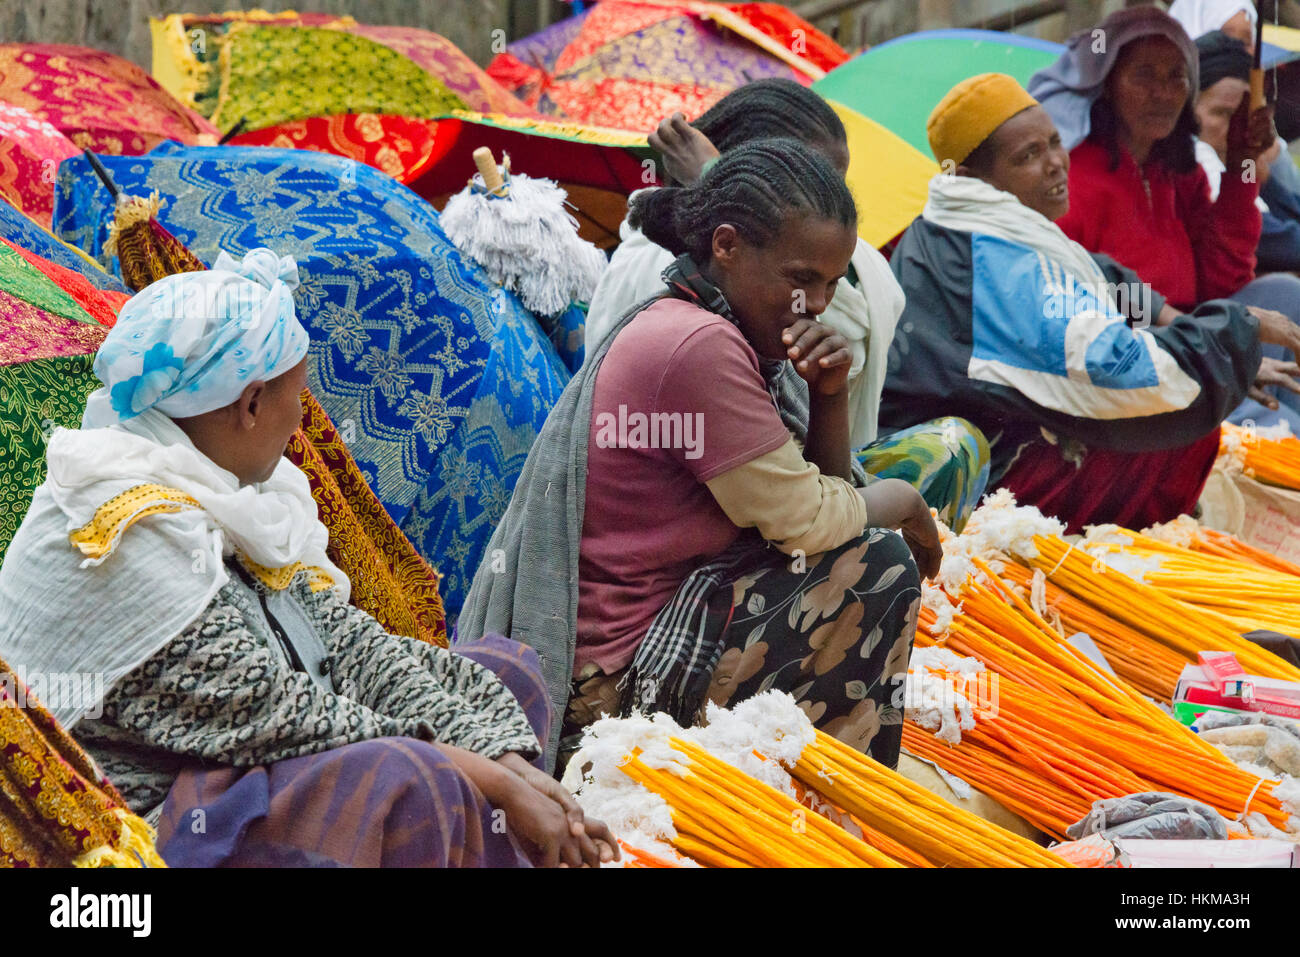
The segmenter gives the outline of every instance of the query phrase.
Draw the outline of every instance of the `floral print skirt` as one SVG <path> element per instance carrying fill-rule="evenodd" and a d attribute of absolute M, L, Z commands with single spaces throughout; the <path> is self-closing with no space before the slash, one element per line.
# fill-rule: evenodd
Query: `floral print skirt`
<path fill-rule="evenodd" d="M 804 558 L 786 556 L 772 550 L 772 559 L 739 575 L 734 582 L 731 615 L 726 627 L 722 654 L 712 677 L 707 699 L 722 706 L 774 688 L 791 694 L 817 727 L 892 768 L 897 764 L 901 744 L 903 685 L 916 625 L 920 599 L 919 574 L 908 547 L 897 531 L 869 529 L 837 549 Z M 562 752 L 575 746 L 580 729 L 605 714 L 618 714 L 622 670 L 607 675 L 590 666 L 575 677 L 566 716 Z"/>

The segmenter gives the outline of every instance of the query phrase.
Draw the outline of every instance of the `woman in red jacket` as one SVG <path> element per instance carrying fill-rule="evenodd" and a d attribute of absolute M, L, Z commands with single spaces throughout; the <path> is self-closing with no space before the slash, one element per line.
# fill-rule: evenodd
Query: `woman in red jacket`
<path fill-rule="evenodd" d="M 1207 300 L 1231 297 L 1258 317 L 1266 361 L 1261 376 L 1278 382 L 1268 409 L 1249 399 L 1230 418 L 1265 423 L 1283 418 L 1300 432 L 1300 387 L 1288 375 L 1300 372 L 1291 361 L 1300 348 L 1300 277 L 1281 274 L 1255 278 L 1255 252 L 1260 233 L 1255 165 L 1274 140 L 1270 110 L 1240 111 L 1229 134 L 1228 168 L 1241 175 L 1224 175 L 1218 199 L 1212 201 L 1208 182 L 1194 155 L 1196 123 L 1192 93 L 1197 89 L 1198 51 L 1179 23 L 1155 7 L 1136 7 L 1109 16 L 1095 29 L 1075 35 L 1059 61 L 1033 77 L 1028 88 L 1052 117 L 1070 153 L 1070 211 L 1056 223 L 1069 236 L 1089 250 L 1107 254 L 1136 273 L 1169 303 L 1156 321 L 1161 324 Z"/>

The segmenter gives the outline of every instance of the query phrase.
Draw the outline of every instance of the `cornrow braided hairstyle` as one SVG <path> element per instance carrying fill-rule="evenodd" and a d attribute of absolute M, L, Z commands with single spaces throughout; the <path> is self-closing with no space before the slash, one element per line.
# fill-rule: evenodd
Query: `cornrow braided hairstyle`
<path fill-rule="evenodd" d="M 638 193 L 632 200 L 628 223 L 642 230 L 646 237 L 677 255 L 688 253 L 701 266 L 710 260 L 714 230 L 721 224 L 732 224 L 745 240 L 761 248 L 774 239 L 788 216 L 803 214 L 831 220 L 855 229 L 858 216 L 854 200 L 842 176 L 820 152 L 794 138 L 760 139 L 724 152 L 696 184 L 685 187 L 663 187 Z"/>
<path fill-rule="evenodd" d="M 846 133 L 840 118 L 821 96 L 809 88 L 789 79 L 769 78 L 751 82 L 727 94 L 691 124 L 708 138 L 723 154 L 747 142 L 764 138 L 789 137 L 817 146 L 847 143 Z"/>

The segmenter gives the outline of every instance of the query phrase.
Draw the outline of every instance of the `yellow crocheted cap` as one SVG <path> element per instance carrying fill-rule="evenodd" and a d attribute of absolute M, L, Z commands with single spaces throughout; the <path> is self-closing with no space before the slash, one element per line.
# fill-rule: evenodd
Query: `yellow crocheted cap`
<path fill-rule="evenodd" d="M 960 164 L 991 134 L 1005 121 L 1028 107 L 1037 105 L 1037 101 L 1011 76 L 999 73 L 986 73 L 966 79 L 952 88 L 933 110 L 927 122 L 928 139 L 936 160 L 942 165 L 946 159 Z"/>

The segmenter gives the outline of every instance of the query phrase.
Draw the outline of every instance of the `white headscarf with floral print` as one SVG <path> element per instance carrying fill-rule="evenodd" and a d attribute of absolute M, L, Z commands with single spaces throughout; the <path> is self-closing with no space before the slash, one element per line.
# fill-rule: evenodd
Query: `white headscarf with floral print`
<path fill-rule="evenodd" d="M 231 404 L 252 380 L 270 381 L 299 363 L 308 354 L 309 336 L 296 316 L 292 291 L 299 284 L 295 259 L 260 248 L 249 251 L 240 263 L 221 251 L 212 270 L 177 274 L 151 284 L 128 301 L 95 357 L 94 372 L 104 385 L 88 402 L 89 427 L 105 426 L 127 420 L 152 407 L 172 419 L 198 415 Z"/>

